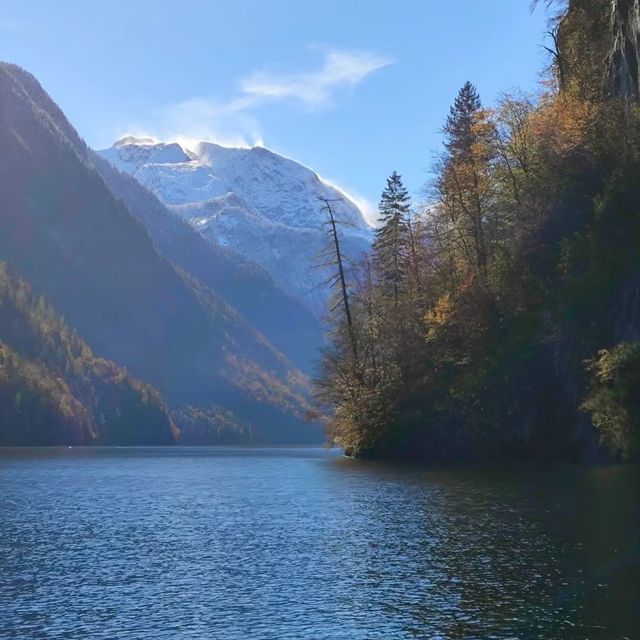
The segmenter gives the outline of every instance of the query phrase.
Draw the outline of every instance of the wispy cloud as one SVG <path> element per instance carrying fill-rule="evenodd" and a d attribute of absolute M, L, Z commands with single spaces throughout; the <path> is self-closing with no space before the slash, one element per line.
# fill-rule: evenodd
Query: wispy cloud
<path fill-rule="evenodd" d="M 164 138 L 176 140 L 182 136 L 201 141 L 211 141 L 228 146 L 253 146 L 262 144 L 262 137 L 259 124 L 255 117 L 247 110 L 240 108 L 232 102 L 224 103 L 213 99 L 193 98 L 164 108 L 159 114 L 162 130 L 161 134 Z"/>
<path fill-rule="evenodd" d="M 120 130 L 151 131 L 156 138 L 164 140 L 205 140 L 231 146 L 253 146 L 262 144 L 262 134 L 257 115 L 261 107 L 279 102 L 290 102 L 310 109 L 329 108 L 337 104 L 340 93 L 354 88 L 373 73 L 393 63 L 391 59 L 369 51 L 332 49 L 324 51 L 324 58 L 318 67 L 308 71 L 285 74 L 269 72 L 262 70 L 253 72 L 240 81 L 237 93 L 226 100 L 209 97 L 195 97 L 158 109 L 143 126 L 126 127 Z"/>
<path fill-rule="evenodd" d="M 374 72 L 392 63 L 391 59 L 366 51 L 342 51 L 334 50 L 326 53 L 324 63 L 321 68 L 310 72 L 287 75 L 279 75 L 266 72 L 256 72 L 242 82 L 242 90 L 245 98 L 243 102 L 256 103 L 271 100 L 294 99 L 312 107 L 324 106 L 330 103 L 335 93 L 344 87 L 354 87 Z"/>

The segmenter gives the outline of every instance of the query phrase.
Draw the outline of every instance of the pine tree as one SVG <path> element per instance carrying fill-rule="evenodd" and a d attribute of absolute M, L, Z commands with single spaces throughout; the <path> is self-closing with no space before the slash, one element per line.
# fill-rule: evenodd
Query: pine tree
<path fill-rule="evenodd" d="M 482 285 L 488 287 L 488 252 L 487 225 L 491 210 L 492 184 L 490 175 L 492 163 L 495 157 L 495 130 L 486 112 L 482 107 L 478 93 L 471 83 L 467 82 L 460 90 L 451 109 L 444 128 L 446 150 L 436 188 L 438 197 L 451 241 L 461 255 L 466 272 L 471 271 Z"/>
<path fill-rule="evenodd" d="M 385 293 L 391 296 L 396 306 L 407 276 L 406 269 L 409 244 L 409 228 L 410 198 L 399 174 L 395 170 L 387 180 L 387 185 L 382 194 L 379 207 L 380 215 L 379 220 L 380 226 L 376 232 L 373 260 L 377 275 Z"/>
<path fill-rule="evenodd" d="M 445 145 L 454 160 L 470 160 L 474 139 L 473 129 L 476 115 L 482 108 L 480 97 L 472 82 L 467 81 L 460 90 L 451 108 L 444 127 L 446 138 Z"/>

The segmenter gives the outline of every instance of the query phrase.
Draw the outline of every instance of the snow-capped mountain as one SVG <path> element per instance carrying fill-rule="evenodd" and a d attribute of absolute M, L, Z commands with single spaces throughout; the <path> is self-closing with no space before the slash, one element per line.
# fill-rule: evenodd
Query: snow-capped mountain
<path fill-rule="evenodd" d="M 318 256 L 327 245 L 326 215 L 318 198 L 329 198 L 339 220 L 345 255 L 355 259 L 370 246 L 372 232 L 358 207 L 335 188 L 324 182 L 310 169 L 261 147 L 249 148 L 230 148 L 210 143 L 200 143 L 188 150 L 176 143 L 159 143 L 147 138 L 126 137 L 98 153 L 122 171 L 132 175 L 207 238 L 229 248 L 263 267 L 282 288 L 302 301 L 319 317 L 324 313 L 329 292 L 326 283 L 331 273 Z"/>

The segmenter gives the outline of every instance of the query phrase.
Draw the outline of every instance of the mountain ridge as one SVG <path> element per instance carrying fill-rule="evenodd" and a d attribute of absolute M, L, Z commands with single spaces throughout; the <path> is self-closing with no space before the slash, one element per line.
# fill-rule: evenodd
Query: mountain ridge
<path fill-rule="evenodd" d="M 330 292 L 324 283 L 331 277 L 330 269 L 319 265 L 318 255 L 327 244 L 321 198 L 331 200 L 342 223 L 341 232 L 345 255 L 355 260 L 371 245 L 372 231 L 358 207 L 338 190 L 320 179 L 311 169 L 262 147 L 242 148 L 226 147 L 202 141 L 189 150 L 174 142 L 161 142 L 125 137 L 109 148 L 96 152 L 118 169 L 129 174 L 154 193 L 170 209 L 187 221 L 204 237 L 235 252 L 265 269 L 279 286 L 309 308 L 318 320 L 322 319 Z"/>
<path fill-rule="evenodd" d="M 232 306 L 299 368 L 306 373 L 311 373 L 323 340 L 319 324 L 307 309 L 275 284 L 267 272 L 256 264 L 220 245 L 206 239 L 181 217 L 161 203 L 156 196 L 128 174 L 120 171 L 94 151 L 90 153 L 96 169 L 114 194 L 123 200 L 134 217 L 144 226 L 161 255 L 215 291 Z"/>
<path fill-rule="evenodd" d="M 296 369 L 219 296 L 159 254 L 143 225 L 132 215 L 122 200 L 115 197 L 94 167 L 89 149 L 34 77 L 15 65 L 0 64 L 0 219 L 0 257 L 27 279 L 37 293 L 43 293 L 95 351 L 131 370 L 133 374 L 157 387 L 174 410 L 187 406 L 222 406 L 253 426 L 255 436 L 267 441 L 319 441 L 319 431 L 301 422 L 306 409 L 305 384 Z"/>

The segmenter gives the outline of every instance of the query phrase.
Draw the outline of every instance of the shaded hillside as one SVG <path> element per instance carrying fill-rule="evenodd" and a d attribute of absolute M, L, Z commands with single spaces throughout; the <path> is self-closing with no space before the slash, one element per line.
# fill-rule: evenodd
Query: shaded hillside
<path fill-rule="evenodd" d="M 122 201 L 116 200 L 91 164 L 88 149 L 33 76 L 10 64 L 0 65 L 0 258 L 13 266 L 66 317 L 95 351 L 131 370 L 133 374 L 156 386 L 174 409 L 187 405 L 225 407 L 241 420 L 248 421 L 264 437 L 303 442 L 318 436 L 300 420 L 305 410 L 304 382 L 295 369 L 214 292 L 181 272 L 159 255 L 142 225 L 132 217 Z"/>
<path fill-rule="evenodd" d="M 193 227 L 165 207 L 154 195 L 128 174 L 122 173 L 98 154 L 92 152 L 91 157 L 98 171 L 114 195 L 123 200 L 129 210 L 146 229 L 161 255 L 212 289 L 226 302 L 238 310 L 246 320 L 303 371 L 310 373 L 322 343 L 322 336 L 318 322 L 309 310 L 278 288 L 264 270 L 202 237 Z"/>
<path fill-rule="evenodd" d="M 168 444 L 173 443 L 175 432 L 157 391 L 132 377 L 128 372 L 109 361 L 95 356 L 86 343 L 71 330 L 42 297 L 36 298 L 27 283 L 11 274 L 4 263 L 0 263 L 0 445 L 135 444 Z"/>

